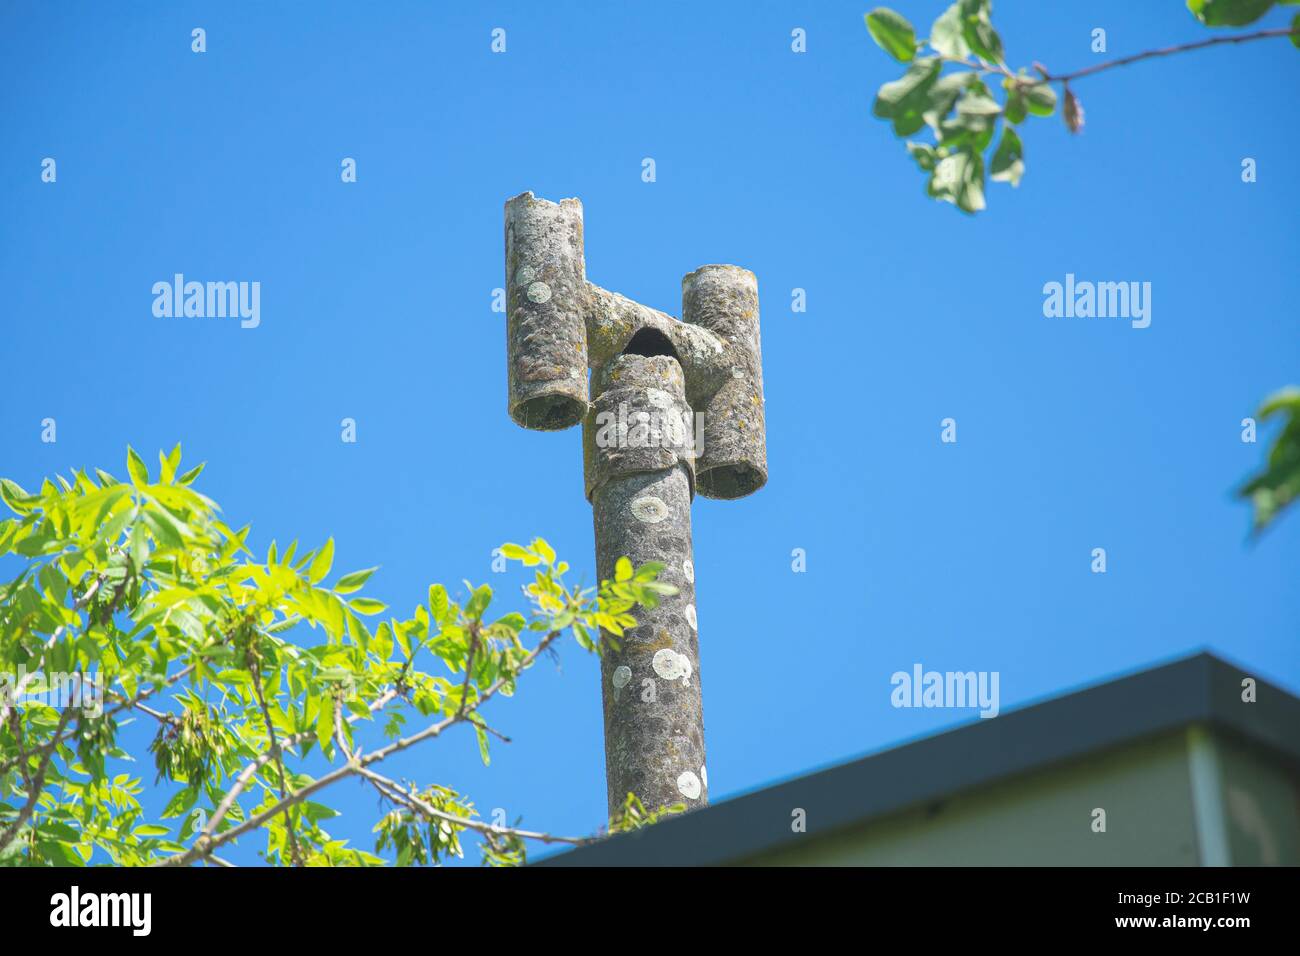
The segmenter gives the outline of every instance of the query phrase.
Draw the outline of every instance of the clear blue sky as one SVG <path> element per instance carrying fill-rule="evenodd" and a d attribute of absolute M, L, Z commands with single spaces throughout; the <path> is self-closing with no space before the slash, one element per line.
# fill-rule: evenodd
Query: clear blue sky
<path fill-rule="evenodd" d="M 740 502 L 696 500 L 694 522 L 709 778 L 715 800 L 965 721 L 971 712 L 891 708 L 889 675 L 901 668 L 999 671 L 1003 709 L 1205 647 L 1300 692 L 1300 514 L 1249 545 L 1248 512 L 1230 493 L 1262 460 L 1266 444 L 1242 444 L 1239 423 L 1273 389 L 1300 379 L 1295 95 L 1300 54 L 1284 40 L 1221 48 L 1117 70 L 1079 83 L 1088 127 L 1072 138 L 1057 118 L 1028 122 L 1023 185 L 990 184 L 990 210 L 973 219 L 924 198 L 921 177 L 886 124 L 869 115 L 875 88 L 902 72 L 866 35 L 862 3 L 23 3 L 0 11 L 0 279 L 4 291 L 0 472 L 31 488 L 52 471 L 98 464 L 120 472 L 127 443 L 150 454 L 179 440 L 232 523 L 252 522 L 255 546 L 335 535 L 341 570 L 380 564 L 374 595 L 409 611 L 433 581 L 489 580 L 510 603 L 518 580 L 490 573 L 491 548 L 542 533 L 590 581 L 594 562 L 590 510 L 582 495 L 579 432 L 527 433 L 507 418 L 503 316 L 491 311 L 492 289 L 503 284 L 502 202 L 523 190 L 585 202 L 588 277 L 656 308 L 680 313 L 680 277 L 703 263 L 736 262 L 759 276 L 771 481 Z M 492 723 L 515 738 L 485 770 L 467 732 L 405 755 L 393 772 L 453 786 L 535 828 L 589 833 L 604 821 L 598 664 L 571 646 L 489 710 Z M 1014 66 L 1037 59 L 1059 72 L 1096 63 L 1089 32 L 1105 27 L 1111 56 L 1208 35 L 1179 2 L 1060 4 L 999 0 L 994 14 Z M 261 325 L 153 317 L 151 285 L 179 271 L 192 279 L 261 281 Z M 1065 278 L 1152 282 L 1152 323 L 1043 318 L 1042 285 Z M 331 829 L 369 848 L 373 793 L 350 785 L 333 795 L 346 813 Z M 895 3 L 924 30 L 946 1 Z M 357 159 L 358 183 L 340 183 L 341 158 Z M 957 419 L 958 443 L 940 443 L 942 418 Z M 1107 574 L 1090 573 L 1092 548 L 1108 551 Z M 57 159 L 58 183 L 40 182 L 42 158 Z M 208 52 L 190 52 L 191 28 L 206 28 Z M 339 441 L 343 417 L 357 420 L 357 444 Z M 792 288 L 807 289 L 807 313 L 791 314 Z M 1242 158 L 1257 159 L 1258 182 L 1240 181 Z M 807 54 L 790 52 L 794 27 L 807 30 Z M 507 53 L 489 51 L 494 27 L 507 30 Z M 57 444 L 40 442 L 45 417 L 57 419 Z M 657 183 L 641 182 L 642 158 L 657 160 Z M 791 549 L 806 549 L 807 573 L 791 572 Z"/>

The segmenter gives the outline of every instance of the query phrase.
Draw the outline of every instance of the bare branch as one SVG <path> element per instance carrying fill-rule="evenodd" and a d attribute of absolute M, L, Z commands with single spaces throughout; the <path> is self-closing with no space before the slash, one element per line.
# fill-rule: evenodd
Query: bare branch
<path fill-rule="evenodd" d="M 1040 64 L 1035 63 L 1034 67 L 1041 74 L 1039 79 L 1014 74 L 1004 65 L 978 61 L 963 57 L 940 55 L 943 61 L 962 65 L 984 74 L 997 74 L 1005 77 L 1022 88 L 1056 82 L 1067 84 L 1073 80 L 1148 59 L 1167 56 L 1225 44 L 1236 44 L 1263 39 L 1296 35 L 1297 31 L 1290 27 L 1268 29 L 1240 35 L 1215 37 L 1209 39 L 1148 50 L 1064 74 L 1052 74 Z"/>

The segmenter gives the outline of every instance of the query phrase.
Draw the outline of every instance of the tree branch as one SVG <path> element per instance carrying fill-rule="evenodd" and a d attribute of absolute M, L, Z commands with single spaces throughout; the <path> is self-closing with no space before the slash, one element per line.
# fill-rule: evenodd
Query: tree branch
<path fill-rule="evenodd" d="M 226 794 L 196 841 L 196 845 L 200 840 L 211 839 L 217 827 L 224 818 L 240 794 L 244 792 L 257 771 L 273 758 L 273 753 L 269 751 L 258 756 L 247 765 L 236 780 L 230 791 Z M 398 696 L 400 692 L 395 688 L 390 688 L 369 705 L 370 714 L 376 713 Z M 306 731 L 286 738 L 280 746 L 285 749 L 293 747 L 314 735 L 314 731 Z M 359 719 L 355 714 L 346 719 L 351 723 Z"/>
<path fill-rule="evenodd" d="M 1046 81 L 1067 83 L 1073 80 L 1150 58 L 1172 55 L 1224 44 L 1234 44 L 1269 38 L 1291 36 L 1294 32 L 1290 26 L 1257 31 L 1252 33 L 1229 36 L 1215 37 L 1210 39 L 1149 50 L 1140 53 L 1095 65 L 1066 74 L 1054 75 L 1049 74 L 1045 77 Z"/>
<path fill-rule="evenodd" d="M 1151 58 L 1162 57 L 1224 44 L 1235 44 L 1269 38 L 1286 37 L 1299 34 L 1289 26 L 1258 31 L 1252 33 L 1218 37 L 1154 49 L 1109 61 L 1064 74 L 1052 74 L 1039 64 L 1034 64 L 1042 76 L 1036 79 L 1028 76 L 1013 74 L 1006 66 L 960 57 L 941 55 L 941 60 L 965 66 L 984 74 L 994 73 L 1006 77 L 1022 88 L 1055 82 L 1066 84 L 1074 80 Z"/>
<path fill-rule="evenodd" d="M 12 694 L 12 709 L 10 700 L 0 701 L 0 721 L 6 721 L 11 710 L 17 707 L 17 702 L 23 695 L 28 684 L 35 679 L 39 669 L 26 673 L 16 686 Z M 84 609 L 105 581 L 105 575 L 100 575 L 74 603 L 72 610 L 75 612 Z M 66 629 L 66 624 L 60 624 L 46 641 L 41 650 L 42 663 L 46 653 L 51 649 Z"/>
<path fill-rule="evenodd" d="M 359 775 L 362 770 L 418 743 L 437 737 L 454 725 L 464 722 L 503 687 L 510 678 L 504 674 L 491 684 L 472 705 L 410 736 L 402 738 L 364 756 L 357 756 L 338 768 L 316 779 L 306 786 L 283 798 L 278 803 L 217 836 L 209 835 L 206 830 L 187 851 L 155 862 L 153 866 L 182 866 L 206 857 L 219 847 L 263 825 L 269 820 L 324 788 L 350 776 Z M 561 631 L 549 631 L 520 664 L 516 674 L 526 670 L 560 635 Z"/>
<path fill-rule="evenodd" d="M 191 664 L 165 679 L 163 683 L 150 686 L 147 690 L 139 691 L 130 698 L 124 698 L 114 692 L 113 696 L 122 702 L 106 713 L 104 717 L 111 717 L 125 710 L 136 706 L 142 701 L 155 694 L 164 687 L 170 686 L 181 680 L 195 669 L 197 665 Z M 64 741 L 76 731 L 66 729 L 62 734 L 58 733 L 46 744 L 27 752 L 21 752 L 0 764 L 0 777 L 17 764 L 42 751 L 48 746 L 56 746 Z"/>
<path fill-rule="evenodd" d="M 254 663 L 251 669 L 253 686 L 260 709 L 264 719 L 270 746 L 269 752 L 273 755 L 279 774 L 279 791 L 282 803 L 287 804 L 287 777 L 280 748 L 269 711 L 261 685 L 261 669 L 259 664 Z M 294 821 L 290 809 L 291 805 L 286 805 L 284 810 L 286 831 L 294 865 L 300 867 L 304 865 L 294 826 Z"/>
<path fill-rule="evenodd" d="M 396 782 L 363 767 L 356 772 L 370 781 L 381 794 L 393 801 L 404 805 L 413 811 L 418 812 L 431 819 L 445 821 L 480 833 L 512 836 L 539 841 L 543 843 L 563 843 L 575 845 L 583 845 L 594 842 L 595 838 L 558 836 L 550 834 L 494 825 L 483 821 L 458 816 L 435 808 L 415 795 L 402 790 Z"/>
<path fill-rule="evenodd" d="M 54 743 L 46 744 L 46 749 L 36 773 L 29 783 L 27 800 L 13 823 L 0 836 L 0 852 L 7 848 L 22 827 L 31 816 L 43 788 L 46 773 L 55 748 Z M 56 735 L 64 729 L 74 713 L 70 707 L 63 711 L 56 731 Z"/>

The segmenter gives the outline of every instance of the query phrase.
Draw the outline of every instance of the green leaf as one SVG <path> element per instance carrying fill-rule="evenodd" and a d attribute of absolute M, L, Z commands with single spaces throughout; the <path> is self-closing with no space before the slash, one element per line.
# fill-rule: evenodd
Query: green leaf
<path fill-rule="evenodd" d="M 488 585 L 484 584 L 474 590 L 470 599 L 467 603 L 465 609 L 466 616 L 472 619 L 480 619 L 492 600 L 492 588 Z"/>
<path fill-rule="evenodd" d="M 556 554 L 546 540 L 539 537 L 533 540 L 531 547 L 532 551 L 539 555 L 547 565 L 553 565 L 556 558 Z"/>
<path fill-rule="evenodd" d="M 189 486 L 202 472 L 206 463 L 202 463 L 185 472 L 176 482 L 183 486 Z"/>
<path fill-rule="evenodd" d="M 162 508 L 145 510 L 142 515 L 143 520 L 160 544 L 166 548 L 178 549 L 184 547 L 184 539 L 179 525 L 173 517 Z"/>
<path fill-rule="evenodd" d="M 910 62 L 914 58 L 916 50 L 916 37 L 912 24 L 896 12 L 887 8 L 879 7 L 864 16 L 868 31 L 879 46 L 900 62 Z"/>
<path fill-rule="evenodd" d="M 359 597 L 348 602 L 354 611 L 360 614 L 371 616 L 381 613 L 387 609 L 387 605 L 377 600 L 364 597 Z"/>
<path fill-rule="evenodd" d="M 989 0 L 958 0 L 961 4 L 961 12 L 964 40 L 974 54 L 991 63 L 1002 64 L 1004 53 L 1001 39 L 989 20 Z"/>
<path fill-rule="evenodd" d="M 990 177 L 995 181 L 1009 182 L 1014 187 L 1018 186 L 1024 171 L 1022 144 L 1018 135 L 1012 127 L 1004 125 L 1001 141 L 992 159 L 990 167 Z"/>
<path fill-rule="evenodd" d="M 1023 91 L 1029 113 L 1038 116 L 1051 116 L 1055 109 L 1057 100 L 1056 93 L 1046 81 L 1024 87 Z"/>
<path fill-rule="evenodd" d="M 974 71 L 964 71 L 942 76 L 932 85 L 925 90 L 926 106 L 922 113 L 922 120 L 937 133 L 941 122 L 951 111 L 959 96 L 978 76 Z"/>
<path fill-rule="evenodd" d="M 343 594 L 352 593 L 360 589 L 379 567 L 372 567 L 367 569 L 349 573 L 341 577 L 333 589 L 338 593 Z"/>
<path fill-rule="evenodd" d="M 1289 38 L 1293 45 L 1300 49 L 1300 13 L 1293 18 L 1291 25 L 1292 32 Z"/>
<path fill-rule="evenodd" d="M 908 136 L 925 126 L 924 113 L 930 109 L 927 93 L 939 76 L 941 61 L 936 57 L 922 57 L 915 60 L 902 78 L 881 86 L 873 105 L 873 112 L 877 117 L 892 119 L 895 133 L 900 136 Z"/>
<path fill-rule="evenodd" d="M 929 39 L 930 45 L 943 56 L 958 58 L 966 58 L 971 51 L 964 38 L 960 2 L 955 2 L 933 22 Z"/>
<path fill-rule="evenodd" d="M 444 586 L 440 584 L 434 584 L 429 587 L 428 594 L 430 616 L 434 621 L 442 622 L 450 606 L 447 592 Z"/>
<path fill-rule="evenodd" d="M 334 542 L 331 536 L 313 559 L 309 567 L 308 576 L 310 583 L 315 584 L 323 580 L 328 574 L 332 567 L 334 555 Z"/>
<path fill-rule="evenodd" d="M 927 144 L 908 141 L 905 146 L 922 171 L 929 172 L 933 170 L 938 161 L 935 148 Z"/>
<path fill-rule="evenodd" d="M 1187 0 L 1187 8 L 1204 24 L 1211 27 L 1226 26 L 1243 26 L 1254 22 L 1264 15 L 1273 5 L 1274 0 Z"/>
<path fill-rule="evenodd" d="M 974 213 L 985 208 L 983 189 L 983 161 L 980 153 L 968 146 L 945 157 L 937 165 L 929 183 L 929 194 L 934 198 L 953 203 L 965 212 Z"/>
<path fill-rule="evenodd" d="M 1028 110 L 1024 96 L 1016 85 L 1008 81 L 1009 88 L 1005 105 L 1005 117 L 1008 122 L 1014 124 L 1019 124 L 1026 118 Z"/>
<path fill-rule="evenodd" d="M 1250 481 L 1237 493 L 1252 502 L 1254 509 L 1254 531 L 1258 533 L 1274 520 L 1282 510 L 1292 505 L 1300 496 L 1300 387 L 1291 386 L 1276 393 L 1265 401 L 1257 413 L 1259 420 L 1265 420 L 1279 414 L 1287 415 L 1288 420 L 1269 453 L 1265 470 Z"/>
<path fill-rule="evenodd" d="M 34 500 L 21 486 L 9 479 L 0 479 L 0 497 L 9 508 L 19 514 L 28 514 L 33 510 Z"/>
<path fill-rule="evenodd" d="M 161 814 L 161 818 L 170 818 L 180 816 L 186 813 L 195 803 L 199 794 L 198 790 L 187 787 L 174 794 L 165 807 Z"/>
<path fill-rule="evenodd" d="M 328 698 L 323 698 L 320 703 L 320 708 L 315 730 L 317 739 L 323 751 L 334 733 L 334 722 L 333 701 Z"/>
<path fill-rule="evenodd" d="M 940 123 L 940 145 L 951 153 L 959 149 L 972 149 L 978 153 L 982 153 L 992 141 L 996 121 L 996 117 L 977 113 L 959 113 L 954 117 Z"/>
<path fill-rule="evenodd" d="M 128 471 L 134 485 L 139 488 L 149 485 L 149 478 L 147 468 L 142 458 L 129 445 L 127 461 Z"/>
<path fill-rule="evenodd" d="M 1002 111 L 1002 106 L 985 93 L 974 91 L 967 91 L 961 98 L 957 105 L 957 112 L 964 115 L 985 116 L 998 116 Z"/>
<path fill-rule="evenodd" d="M 180 460 L 181 448 L 179 442 L 168 456 L 159 449 L 160 479 L 160 484 L 170 484 L 175 476 L 175 472 Z"/>
<path fill-rule="evenodd" d="M 615 574 L 615 578 L 616 582 L 625 582 L 632 579 L 634 571 L 632 563 L 627 557 L 621 557 L 616 561 Z"/>

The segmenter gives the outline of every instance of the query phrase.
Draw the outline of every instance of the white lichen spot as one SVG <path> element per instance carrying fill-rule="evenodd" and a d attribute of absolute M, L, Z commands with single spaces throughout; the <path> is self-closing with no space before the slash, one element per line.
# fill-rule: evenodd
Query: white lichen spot
<path fill-rule="evenodd" d="M 692 604 L 688 604 L 684 610 L 684 615 L 687 621 L 693 630 L 698 630 L 696 607 Z"/>
<path fill-rule="evenodd" d="M 631 505 L 632 514 L 640 521 L 647 523 L 659 523 L 669 515 L 669 508 L 662 499 L 654 496 L 646 496 L 634 500 Z"/>
<path fill-rule="evenodd" d="M 546 283 L 538 281 L 528 286 L 527 293 L 527 298 L 532 302 L 540 304 L 549 301 L 552 295 L 551 289 Z"/>
<path fill-rule="evenodd" d="M 690 678 L 693 672 L 693 666 L 689 658 L 669 648 L 664 648 L 656 652 L 652 660 L 652 667 L 661 678 L 671 681 L 681 679 L 686 687 L 690 685 Z"/>
<path fill-rule="evenodd" d="M 700 774 L 703 785 L 707 788 L 708 784 L 706 767 L 703 764 L 700 769 Z"/>
<path fill-rule="evenodd" d="M 630 682 L 632 675 L 631 669 L 625 665 L 619 665 L 615 670 L 612 676 L 612 684 L 617 689 L 622 689 Z"/>
<path fill-rule="evenodd" d="M 701 793 L 702 789 L 700 780 L 694 772 L 686 771 L 677 777 L 677 787 L 680 793 L 689 799 L 698 799 Z"/>
<path fill-rule="evenodd" d="M 732 367 L 732 377 L 735 379 L 742 379 L 744 376 L 744 370 L 738 367 Z M 530 291 L 530 298 L 531 296 L 531 289 Z"/>
<path fill-rule="evenodd" d="M 682 676 L 681 664 L 684 660 L 689 669 L 689 662 L 674 650 L 670 648 L 663 648 L 656 652 L 652 659 L 652 667 L 660 677 L 666 680 L 675 680 Z"/>
<path fill-rule="evenodd" d="M 670 410 L 674 407 L 672 398 L 666 391 L 655 388 L 650 388 L 647 392 L 647 397 L 650 404 L 655 407 L 662 410 Z"/>
<path fill-rule="evenodd" d="M 526 286 L 534 280 L 536 273 L 532 266 L 524 265 L 519 268 L 516 273 L 515 280 L 517 285 Z"/>
<path fill-rule="evenodd" d="M 686 559 L 683 564 L 683 572 L 686 579 L 689 583 L 693 583 L 695 579 L 695 574 L 692 560 Z"/>

